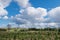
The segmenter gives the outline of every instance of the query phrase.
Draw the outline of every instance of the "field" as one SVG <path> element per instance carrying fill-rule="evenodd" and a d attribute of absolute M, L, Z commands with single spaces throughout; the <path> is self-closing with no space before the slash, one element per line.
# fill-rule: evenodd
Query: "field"
<path fill-rule="evenodd" d="M 60 40 L 60 31 L 56 29 L 52 30 L 48 29 L 50 30 L 46 29 L 11 29 L 7 31 L 5 30 L 1 31 L 0 29 L 0 40 Z"/>

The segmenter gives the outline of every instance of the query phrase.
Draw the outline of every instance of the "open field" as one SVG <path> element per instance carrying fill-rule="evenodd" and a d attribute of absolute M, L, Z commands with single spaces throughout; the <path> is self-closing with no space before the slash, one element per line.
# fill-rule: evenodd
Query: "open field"
<path fill-rule="evenodd" d="M 40 30 L 35 29 L 31 30 L 33 29 L 28 29 L 30 30 L 26 29 L 22 30 L 24 29 L 18 29 L 14 30 L 16 29 L 12 29 L 7 31 L 1 31 L 0 29 L 0 40 L 60 40 L 60 31 L 56 30 L 58 29 L 50 30 L 48 30 L 44 29 L 46 30 L 42 29 L 38 29 Z"/>

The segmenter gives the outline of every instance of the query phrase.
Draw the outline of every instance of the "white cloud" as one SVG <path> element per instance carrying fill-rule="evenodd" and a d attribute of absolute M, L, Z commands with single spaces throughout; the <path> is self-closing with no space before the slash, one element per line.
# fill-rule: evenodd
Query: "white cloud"
<path fill-rule="evenodd" d="M 49 16 L 53 21 L 58 23 L 59 22 L 60 24 L 60 7 L 55 7 L 57 8 L 54 8 L 48 12 L 49 14 Z"/>
<path fill-rule="evenodd" d="M 55 22 L 56 21 L 58 22 L 58 20 L 59 16 L 58 16 L 60 13 L 59 14 L 60 7 L 55 8 L 47 12 L 47 9 L 38 7 L 39 8 L 30 7 L 23 9 L 20 10 L 20 12 L 22 14 L 18 14 L 14 17 L 12 16 L 13 23 L 14 21 L 15 23 L 20 25 L 21 28 L 31 28 L 29 27 L 34 28 L 32 27 L 39 28 L 44 28 L 48 27 L 55 28 L 53 27 L 57 28 L 58 27 L 58 23 Z M 59 10 L 58 11 L 58 9 L 59 9 Z M 58 12 L 58 13 L 57 14 L 57 12 Z M 47 16 L 49 17 L 46 17 Z M 53 20 L 53 21 L 52 22 L 52 20 Z M 56 19 L 56 20 L 55 20 L 55 19 Z"/>
<path fill-rule="evenodd" d="M 29 0 L 13 0 L 17 2 L 20 7 L 22 7 L 22 9 L 20 11 L 21 14 L 17 14 L 14 18 L 14 16 L 11 17 L 12 21 L 19 25 L 20 25 L 20 27 L 24 28 L 22 27 L 27 28 L 33 27 L 38 28 L 39 28 L 52 27 L 50 28 L 59 27 L 56 25 L 59 25 L 55 22 L 60 22 L 60 17 L 59 19 L 60 15 L 60 7 L 57 7 L 49 11 L 46 10 L 48 9 L 37 7 L 39 8 L 32 7 L 32 6 L 29 2 Z M 24 10 L 24 8 L 25 8 L 25 9 Z"/>
<path fill-rule="evenodd" d="M 40 8 L 28 7 L 26 10 L 28 15 L 37 16 L 39 14 L 41 16 L 46 16 L 47 14 L 47 10 L 44 8 Z"/>
<path fill-rule="evenodd" d="M 47 20 L 48 19 L 43 17 L 47 16 L 47 10 L 43 8 L 39 8 L 29 7 L 25 9 L 21 9 L 20 12 L 22 14 L 19 14 L 14 17 L 12 15 L 11 20 L 12 18 L 13 22 L 15 22 L 15 23 L 20 25 L 20 27 L 23 27 L 26 28 L 24 27 L 28 28 L 32 27 L 32 28 L 37 26 L 34 24 L 38 23 L 39 24 L 44 22 L 47 21 Z M 39 27 L 41 26 L 36 25 Z"/>
<path fill-rule="evenodd" d="M 16 28 L 18 25 L 15 23 L 11 22 L 7 23 L 11 25 L 11 28 Z"/>
<path fill-rule="evenodd" d="M 58 26 L 57 25 L 59 24 L 55 23 L 37 23 L 35 24 L 36 28 L 48 28 L 46 27 L 53 28 L 57 28 Z"/>
<path fill-rule="evenodd" d="M 8 5 L 9 7 L 9 5 L 12 0 L 0 0 L 0 7 L 6 8 Z"/>
<path fill-rule="evenodd" d="M 29 0 L 15 0 L 18 4 L 20 6 L 23 8 L 25 8 L 31 6 L 31 3 L 30 5 Z"/>
<path fill-rule="evenodd" d="M 4 9 L 0 7 L 0 16 L 4 16 L 8 14 L 8 12 Z"/>
<path fill-rule="evenodd" d="M 0 17 L 2 18 L 3 17 L 5 19 L 9 18 L 7 17 L 8 13 L 9 12 L 5 9 L 8 5 L 9 7 L 9 5 L 12 0 L 0 0 Z"/>
<path fill-rule="evenodd" d="M 8 16 L 4 16 L 3 19 L 8 19 Z"/>
<path fill-rule="evenodd" d="M 39 8 L 29 7 L 28 8 L 20 10 L 20 12 L 22 16 L 23 19 L 23 16 L 25 20 L 26 19 L 32 22 L 34 19 L 35 23 L 37 20 L 39 22 L 40 21 L 41 22 L 47 20 L 43 17 L 47 16 L 47 10 L 43 8 Z"/>
<path fill-rule="evenodd" d="M 37 29 L 44 28 L 42 29 L 47 28 L 49 28 L 47 27 L 52 28 L 58 28 L 58 23 L 37 23 L 31 24 L 33 23 L 26 23 L 28 24 L 24 24 L 20 25 L 20 28 L 39 28 Z"/>

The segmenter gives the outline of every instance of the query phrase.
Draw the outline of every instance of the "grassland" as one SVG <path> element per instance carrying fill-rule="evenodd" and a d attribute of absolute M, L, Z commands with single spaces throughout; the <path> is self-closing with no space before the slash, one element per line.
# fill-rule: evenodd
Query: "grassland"
<path fill-rule="evenodd" d="M 46 29 L 11 29 L 7 31 L 5 30 L 6 31 L 1 31 L 0 29 L 0 40 L 60 40 L 60 31 L 57 29 L 51 29 L 53 30 L 49 29 L 50 30 Z"/>

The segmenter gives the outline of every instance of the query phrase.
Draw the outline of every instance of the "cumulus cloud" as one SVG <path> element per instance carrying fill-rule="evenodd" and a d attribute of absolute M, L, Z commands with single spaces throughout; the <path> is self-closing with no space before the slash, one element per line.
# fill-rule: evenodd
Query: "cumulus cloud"
<path fill-rule="evenodd" d="M 20 7 L 22 7 L 21 11 L 20 9 L 20 14 L 18 14 L 15 16 L 11 16 L 11 20 L 17 24 L 20 25 L 21 28 L 44 28 L 49 27 L 53 28 L 56 27 L 56 29 L 59 25 L 58 22 L 60 22 L 60 17 L 59 19 L 60 15 L 60 7 L 57 7 L 52 9 L 48 11 L 47 10 L 47 9 L 39 7 L 38 8 L 32 7 L 32 6 L 29 1 L 30 0 L 15 0 L 13 1 L 17 2 Z M 24 10 L 24 8 L 25 8 L 25 9 Z M 57 23 L 56 24 L 56 22 L 57 22 Z"/>
<path fill-rule="evenodd" d="M 53 28 L 56 27 L 56 28 L 60 26 L 60 7 L 57 7 L 52 9 L 48 11 L 47 10 L 47 9 L 39 7 L 38 8 L 32 7 L 31 2 L 30 4 L 29 0 L 15 0 L 13 1 L 17 2 L 20 7 L 21 7 L 20 14 L 18 14 L 15 16 L 11 16 L 11 20 L 17 24 L 14 24 L 14 25 L 18 24 L 21 28 L 44 28 L 49 27 Z M 7 13 L 8 14 L 7 10 L 5 9 L 8 5 L 9 7 L 9 3 L 10 4 L 12 0 L 0 0 L 0 19 L 3 18 L 4 19 L 8 19 Z"/>
<path fill-rule="evenodd" d="M 8 19 L 8 16 L 4 16 L 3 19 Z"/>
<path fill-rule="evenodd" d="M 55 22 L 59 22 L 60 24 L 60 7 L 55 7 L 57 8 L 54 8 L 47 13 L 49 13 L 49 17 Z"/>
<path fill-rule="evenodd" d="M 0 7 L 0 16 L 4 16 L 8 14 L 8 12 L 4 9 Z"/>
<path fill-rule="evenodd" d="M 22 18 L 23 18 L 32 22 L 33 19 L 36 23 L 36 21 L 41 22 L 47 20 L 43 17 L 47 16 L 47 10 L 43 8 L 39 8 L 29 7 L 28 8 L 21 10 L 20 11 L 20 12 L 22 16 Z"/>
<path fill-rule="evenodd" d="M 47 12 L 47 9 L 38 7 L 39 8 L 29 7 L 28 8 L 22 9 L 20 11 L 21 14 L 17 14 L 14 18 L 13 15 L 11 18 L 15 23 L 20 25 L 20 27 L 29 28 L 34 28 L 32 27 L 37 28 L 44 28 L 48 27 L 55 28 L 53 27 L 57 28 L 59 24 L 55 22 L 59 22 L 60 20 L 59 16 L 60 12 L 59 14 L 60 7 L 55 8 Z M 46 17 L 47 16 L 49 17 Z"/>
<path fill-rule="evenodd" d="M 6 8 L 8 5 L 9 7 L 9 5 L 12 0 L 0 0 L 0 7 Z"/>
<path fill-rule="evenodd" d="M 11 18 L 13 21 L 14 22 L 17 24 L 19 24 L 21 28 L 23 26 L 27 28 L 29 27 L 30 28 L 31 27 L 32 28 L 37 26 L 34 24 L 38 23 L 38 24 L 46 22 L 48 19 L 49 18 L 45 18 L 47 15 L 47 10 L 44 8 L 42 8 L 38 7 L 40 8 L 29 7 L 25 9 L 21 9 L 20 12 L 22 14 L 18 14 L 14 17 L 12 16 Z M 40 26 L 39 25 L 39 27 L 40 27 Z"/>
<path fill-rule="evenodd" d="M 57 26 L 58 28 L 57 23 L 37 23 L 35 24 L 36 28 L 57 28 Z"/>
<path fill-rule="evenodd" d="M 5 19 L 5 18 L 7 19 L 9 17 L 6 16 L 8 14 L 8 11 L 5 8 L 10 5 L 9 5 L 12 0 L 0 0 L 0 18 L 2 18 L 3 17 Z M 4 16 L 4 17 L 3 16 Z"/>
<path fill-rule="evenodd" d="M 29 0 L 15 0 L 18 4 L 20 6 L 23 8 L 25 8 L 31 6 L 31 3 L 30 5 Z"/>

